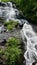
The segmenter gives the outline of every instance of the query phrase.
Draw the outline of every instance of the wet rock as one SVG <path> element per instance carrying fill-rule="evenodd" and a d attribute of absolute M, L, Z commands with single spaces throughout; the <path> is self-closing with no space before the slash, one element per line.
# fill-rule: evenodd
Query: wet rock
<path fill-rule="evenodd" d="M 2 39 L 4 40 L 0 40 L 0 46 L 4 46 L 6 43 L 7 42 L 6 39 Z"/>

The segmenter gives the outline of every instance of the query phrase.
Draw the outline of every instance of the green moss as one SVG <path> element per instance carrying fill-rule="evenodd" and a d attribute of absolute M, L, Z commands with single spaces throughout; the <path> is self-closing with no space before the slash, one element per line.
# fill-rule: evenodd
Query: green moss
<path fill-rule="evenodd" d="M 8 25 L 13 23 L 13 21 L 9 21 L 7 22 L 8 21 L 4 22 L 4 26 L 8 26 Z"/>
<path fill-rule="evenodd" d="M 15 65 L 16 62 L 19 62 L 20 59 L 19 59 L 20 58 L 20 55 L 22 52 L 21 52 L 21 48 L 19 48 L 20 45 L 17 44 L 21 44 L 20 40 L 14 37 L 13 38 L 12 37 L 8 39 L 7 43 L 6 43 L 6 48 L 4 53 L 5 59 L 6 59 L 6 65 L 10 64 L 9 65 Z M 18 64 L 18 63 L 16 65 Z M 18 59 L 19 59 L 19 60 Z M 17 61 L 18 60 L 18 61 Z M 21 61 L 20 61 L 21 62 Z"/>
<path fill-rule="evenodd" d="M 0 53 L 1 55 L 3 50 L 1 49 L 0 49 Z"/>
<path fill-rule="evenodd" d="M 0 0 L 3 2 L 9 2 L 9 0 Z"/>
<path fill-rule="evenodd" d="M 3 49 L 0 49 L 0 58 L 1 58 L 4 52 Z"/>
<path fill-rule="evenodd" d="M 12 29 L 12 25 L 8 25 L 7 28 L 10 32 Z"/>
<path fill-rule="evenodd" d="M 12 65 L 13 64 L 14 65 L 19 57 L 20 57 L 21 51 L 21 50 L 16 47 L 10 47 L 8 46 L 5 51 L 5 57 L 7 60 L 6 64 L 9 65 L 7 64 Z"/>
<path fill-rule="evenodd" d="M 19 39 L 14 37 L 13 39 L 12 37 L 8 39 L 7 45 L 14 46 L 19 46 L 21 42 Z"/>
<path fill-rule="evenodd" d="M 8 22 L 4 22 L 4 26 L 6 26 L 6 27 L 9 31 L 13 30 L 13 27 L 14 29 L 17 24 L 18 26 L 18 22 L 16 21 L 10 21 Z"/>
<path fill-rule="evenodd" d="M 17 38 L 13 37 L 10 37 L 5 45 L 4 53 L 2 49 L 0 49 L 0 56 L 2 59 L 4 64 L 5 62 L 5 65 L 19 65 L 21 61 L 19 63 L 20 57 L 21 52 L 22 54 L 21 48 L 19 48 L 19 45 L 21 47 L 20 43 L 21 45 L 21 41 Z"/>

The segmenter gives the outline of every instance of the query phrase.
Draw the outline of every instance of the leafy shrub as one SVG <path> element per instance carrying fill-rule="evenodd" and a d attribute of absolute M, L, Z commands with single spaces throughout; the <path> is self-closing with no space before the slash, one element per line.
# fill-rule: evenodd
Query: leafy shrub
<path fill-rule="evenodd" d="M 9 38 L 7 42 L 7 45 L 12 46 L 18 46 L 22 43 L 20 43 L 21 41 L 17 38 Z"/>
<path fill-rule="evenodd" d="M 12 37 L 8 39 L 8 43 L 10 43 L 12 45 L 16 45 L 20 44 L 20 40 L 17 38 L 12 38 Z"/>
<path fill-rule="evenodd" d="M 0 58 L 2 56 L 3 52 L 2 48 L 1 50 L 0 48 Z"/>
<path fill-rule="evenodd" d="M 12 22 L 4 22 L 4 26 L 6 26 L 10 24 Z"/>
<path fill-rule="evenodd" d="M 20 40 L 16 38 L 13 38 L 12 37 L 8 39 L 8 41 L 7 42 L 6 45 L 7 45 L 6 49 L 5 49 L 5 57 L 7 60 L 6 62 L 7 65 L 15 65 L 16 62 L 17 62 L 17 59 L 19 59 L 21 53 L 21 49 L 18 47 L 19 45 L 18 44 L 20 44 Z M 19 60 L 18 61 L 19 61 Z"/>
<path fill-rule="evenodd" d="M 6 26 L 6 27 L 9 31 L 13 30 L 13 27 L 14 29 L 17 24 L 18 26 L 18 22 L 16 21 L 8 21 L 10 22 L 6 22 L 5 21 L 4 26 Z"/>
<path fill-rule="evenodd" d="M 10 65 L 15 65 L 15 63 L 20 56 L 21 50 L 21 49 L 16 48 L 18 47 L 14 47 L 8 46 L 5 51 L 5 57 L 7 61 L 6 62 L 7 65 L 9 64 Z"/>
<path fill-rule="evenodd" d="M 0 50 L 0 54 L 4 62 L 2 62 L 6 64 L 4 65 L 20 65 L 21 63 L 22 62 L 18 60 L 20 60 L 20 54 L 22 54 L 22 52 L 19 44 L 21 44 L 21 42 L 18 38 L 12 37 L 10 38 L 9 38 L 5 46 L 5 48 L 2 56 L 2 49 Z"/>
<path fill-rule="evenodd" d="M 23 13 L 26 19 L 28 19 L 30 22 L 37 23 L 37 0 L 32 1 L 34 0 L 26 0 L 28 1 L 24 0 L 23 1 L 21 0 L 20 7 L 20 9 Z M 22 4 L 22 5 L 21 6 L 21 4 Z"/>
<path fill-rule="evenodd" d="M 8 25 L 7 28 L 9 31 L 12 30 L 12 25 Z"/>

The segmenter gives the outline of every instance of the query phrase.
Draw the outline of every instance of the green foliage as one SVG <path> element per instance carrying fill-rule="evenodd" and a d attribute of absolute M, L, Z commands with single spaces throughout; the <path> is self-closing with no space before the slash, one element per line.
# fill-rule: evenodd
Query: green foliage
<path fill-rule="evenodd" d="M 15 65 L 15 63 L 17 60 L 18 59 L 19 59 L 21 51 L 21 49 L 19 49 L 16 47 L 14 47 L 8 46 L 5 51 L 5 57 L 7 61 L 6 64 L 9 65 L 7 64 L 12 65 L 12 64 Z"/>
<path fill-rule="evenodd" d="M 26 0 L 28 1 L 24 0 L 21 0 L 21 2 L 19 6 L 20 6 L 19 8 L 23 13 L 26 19 L 28 19 L 30 22 L 37 23 L 37 0 Z M 23 5 L 21 5 L 21 4 L 22 4 Z"/>
<path fill-rule="evenodd" d="M 13 30 L 13 27 L 14 29 L 17 24 L 18 26 L 18 22 L 16 21 L 10 21 L 8 22 L 4 22 L 4 26 L 6 26 L 6 27 L 9 31 Z"/>
<path fill-rule="evenodd" d="M 1 48 L 0 51 L 0 58 L 3 53 L 3 50 Z"/>
<path fill-rule="evenodd" d="M 18 38 L 12 37 L 11 38 L 10 37 L 5 45 L 5 48 L 3 53 L 1 48 L 0 51 L 1 58 L 5 61 L 2 63 L 5 63 L 5 65 L 20 65 L 21 63 L 22 62 L 18 60 L 20 60 L 20 55 L 22 52 L 20 47 L 22 46 L 18 45 L 22 43 L 21 42 Z"/>
<path fill-rule="evenodd" d="M 7 42 L 8 45 L 11 46 L 19 46 L 20 44 L 20 40 L 17 38 L 9 38 Z"/>
<path fill-rule="evenodd" d="M 11 22 L 4 22 L 4 26 L 8 26 Z"/>
<path fill-rule="evenodd" d="M 11 37 L 11 38 L 9 38 L 6 44 L 7 44 L 7 46 L 5 50 L 5 57 L 7 61 L 6 62 L 7 65 L 15 65 L 16 62 L 17 62 L 17 59 L 19 59 L 21 53 L 21 49 L 18 47 L 19 45 L 18 44 L 20 44 L 20 40 L 16 38 L 13 38 Z M 18 61 L 19 61 L 19 60 Z"/>
<path fill-rule="evenodd" d="M 18 6 L 20 4 L 21 0 L 0 0 L 3 2 L 10 2 L 8 1 L 15 2 Z"/>
<path fill-rule="evenodd" d="M 11 26 L 13 25 L 8 25 L 7 28 L 10 32 L 11 31 L 13 27 Z"/>
<path fill-rule="evenodd" d="M 20 1 L 18 0 L 19 1 L 17 5 L 17 2 L 16 2 L 16 4 L 19 10 L 22 11 L 26 19 L 28 19 L 30 22 L 37 23 L 37 0 L 20 0 Z M 16 0 L 17 1 L 17 0 Z"/>
<path fill-rule="evenodd" d="M 9 2 L 9 0 L 0 0 L 3 2 Z"/>

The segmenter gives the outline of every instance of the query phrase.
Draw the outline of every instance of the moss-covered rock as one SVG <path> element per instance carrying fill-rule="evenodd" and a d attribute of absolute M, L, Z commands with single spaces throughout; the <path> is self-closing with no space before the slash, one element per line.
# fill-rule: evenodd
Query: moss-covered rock
<path fill-rule="evenodd" d="M 4 22 L 4 25 L 7 29 L 8 30 L 10 31 L 14 29 L 18 24 L 18 22 L 16 21 L 11 21 L 7 22 Z"/>

